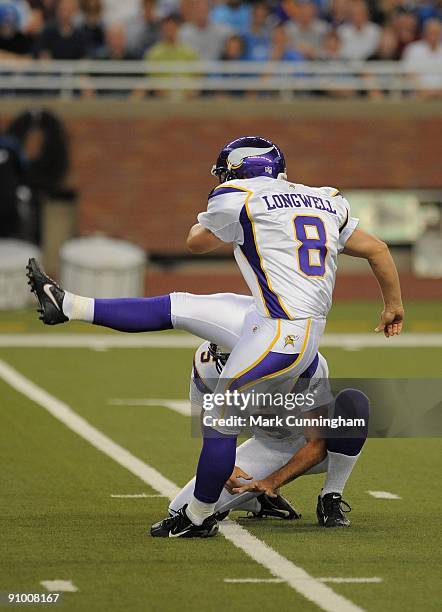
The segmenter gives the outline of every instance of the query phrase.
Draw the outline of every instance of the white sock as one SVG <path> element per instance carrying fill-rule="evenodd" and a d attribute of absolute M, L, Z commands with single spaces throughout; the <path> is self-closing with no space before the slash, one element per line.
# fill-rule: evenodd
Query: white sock
<path fill-rule="evenodd" d="M 78 320 L 92 323 L 94 319 L 94 299 L 82 297 L 68 292 L 66 290 L 64 297 L 62 307 L 63 312 L 69 320 Z"/>
<path fill-rule="evenodd" d="M 215 507 L 216 503 L 206 503 L 202 502 L 197 499 L 192 495 L 191 501 L 185 511 L 188 517 L 194 525 L 198 526 L 202 524 L 206 518 L 210 517 L 214 512 Z"/>
<path fill-rule="evenodd" d="M 328 457 L 328 469 L 325 483 L 321 493 L 321 497 L 329 493 L 337 493 L 342 494 L 347 481 L 360 455 L 351 456 L 333 452 L 327 451 Z"/>

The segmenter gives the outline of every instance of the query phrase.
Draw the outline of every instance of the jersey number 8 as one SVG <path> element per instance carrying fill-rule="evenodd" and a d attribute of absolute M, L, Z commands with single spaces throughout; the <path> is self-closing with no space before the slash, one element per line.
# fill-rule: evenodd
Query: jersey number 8
<path fill-rule="evenodd" d="M 302 273 L 309 277 L 323 277 L 325 273 L 325 262 L 328 250 L 326 245 L 327 239 L 326 230 L 323 221 L 317 216 L 299 215 L 294 218 L 295 237 L 300 244 L 297 251 L 297 255 L 300 269 Z"/>

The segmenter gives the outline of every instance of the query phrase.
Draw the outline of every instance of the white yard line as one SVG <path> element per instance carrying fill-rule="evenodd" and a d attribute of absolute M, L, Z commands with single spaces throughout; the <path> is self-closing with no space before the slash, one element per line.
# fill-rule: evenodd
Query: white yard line
<path fill-rule="evenodd" d="M 5 362 L 0 359 L 0 377 L 14 389 L 39 405 L 77 434 L 163 495 L 171 499 L 179 492 L 179 487 L 156 470 L 139 459 L 105 435 L 72 410 L 67 404 L 56 398 L 24 376 Z M 228 521 L 220 525 L 220 532 L 233 544 L 244 552 L 252 559 L 269 570 L 273 577 L 283 580 L 297 592 L 326 612 L 361 612 L 362 609 L 324 584 L 290 561 L 236 523 Z"/>
<path fill-rule="evenodd" d="M 238 584 L 243 584 L 250 583 L 254 584 L 265 583 L 267 584 L 270 583 L 278 584 L 286 582 L 283 579 L 273 578 L 268 579 L 250 578 L 237 579 L 233 578 L 225 578 L 224 581 L 225 583 Z"/>
<path fill-rule="evenodd" d="M 150 494 L 143 493 L 139 494 L 111 494 L 110 497 L 113 498 L 131 499 L 146 498 L 163 498 L 166 496 L 159 494 Z"/>
<path fill-rule="evenodd" d="M 383 581 L 381 577 L 320 577 L 315 580 L 324 583 L 329 583 L 346 584 L 344 583 L 359 584 L 371 583 L 375 584 L 380 583 Z M 257 583 L 284 583 L 285 581 L 281 579 L 270 579 L 248 578 L 225 578 L 223 582 L 228 583 L 236 584 Z"/>
<path fill-rule="evenodd" d="M 51 592 L 77 592 L 78 588 L 75 586 L 71 580 L 44 580 L 39 583 L 47 590 Z"/>
<path fill-rule="evenodd" d="M 154 399 L 142 398 L 124 399 L 117 398 L 108 400 L 108 405 L 119 406 L 151 406 L 155 407 L 162 406 L 166 407 L 184 416 L 191 416 L 191 404 L 189 400 L 169 399 L 162 398 Z"/>
<path fill-rule="evenodd" d="M 159 333 L 131 334 L 78 334 L 62 333 L 58 334 L 41 333 L 39 334 L 0 334 L 0 347 L 47 348 L 90 348 L 96 350 L 102 350 L 112 348 L 193 348 L 198 347 L 202 340 L 189 334 Z"/>
<path fill-rule="evenodd" d="M 73 334 L 67 333 L 53 334 L 49 333 L 35 334 L 0 334 L 0 347 L 6 348 L 10 347 L 37 348 L 88 348 L 96 350 L 104 350 L 112 348 L 196 348 L 202 340 L 189 334 L 178 334 L 172 333 L 110 334 Z M 331 334 L 324 335 L 321 341 L 321 347 L 334 347 L 348 349 L 370 348 L 433 347 L 442 347 L 442 333 L 405 333 L 398 337 L 387 339 L 380 334 Z"/>
<path fill-rule="evenodd" d="M 367 491 L 368 494 L 376 498 L 381 499 L 398 500 L 402 499 L 399 495 L 385 491 Z"/>
<path fill-rule="evenodd" d="M 372 584 L 382 583 L 383 579 L 379 577 L 321 577 L 316 579 L 324 583 L 328 583 L 347 584 L 345 583 L 357 584 L 374 583 Z"/>

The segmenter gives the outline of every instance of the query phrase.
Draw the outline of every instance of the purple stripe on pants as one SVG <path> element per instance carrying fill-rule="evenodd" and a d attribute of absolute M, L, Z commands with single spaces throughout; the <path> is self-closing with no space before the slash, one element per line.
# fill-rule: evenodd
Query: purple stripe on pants
<path fill-rule="evenodd" d="M 232 381 L 229 387 L 230 390 L 238 389 L 247 384 L 257 380 L 267 375 L 272 374 L 289 367 L 295 363 L 299 356 L 299 354 L 292 354 L 288 355 L 274 352 L 269 352 L 260 363 L 255 366 L 238 378 Z"/>

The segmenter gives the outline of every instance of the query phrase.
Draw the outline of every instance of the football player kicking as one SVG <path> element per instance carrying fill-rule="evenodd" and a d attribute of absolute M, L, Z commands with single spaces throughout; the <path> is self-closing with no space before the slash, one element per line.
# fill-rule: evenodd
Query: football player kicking
<path fill-rule="evenodd" d="M 303 475 L 327 473 L 325 484 L 318 498 L 316 511 L 319 525 L 326 527 L 348 527 L 351 523 L 345 515 L 351 508 L 342 498 L 343 489 L 359 457 L 367 435 L 369 411 L 369 401 L 363 393 L 349 389 L 341 392 L 333 402 L 328 385 L 328 367 L 325 358 L 319 353 L 312 364 L 301 376 L 292 392 L 301 391 L 305 395 L 314 389 L 326 401 L 332 400 L 329 413 L 336 417 L 362 419 L 364 423 L 354 438 L 337 436 L 335 431 L 330 437 L 319 437 L 316 429 L 289 426 L 263 427 L 252 427 L 253 436 L 237 448 L 236 465 L 215 507 L 215 518 L 222 521 L 233 509 L 246 511 L 256 518 L 270 517 L 290 520 L 302 517 L 278 491 L 280 487 Z M 190 397 L 193 415 L 204 414 L 205 401 L 213 392 L 229 356 L 212 343 L 205 342 L 195 351 L 190 386 Z M 154 537 L 169 536 L 168 524 L 179 511 L 191 501 L 196 479 L 192 479 L 169 505 L 169 512 L 171 517 L 152 526 L 151 533 Z M 302 405 L 297 412 L 305 417 L 316 416 L 318 411 Z"/>
<path fill-rule="evenodd" d="M 214 392 L 221 394 L 252 386 L 260 390 L 286 392 L 315 359 L 331 302 L 339 251 L 367 259 L 379 283 L 384 301 L 384 307 L 377 330 L 389 337 L 401 333 L 403 312 L 398 274 L 388 249 L 384 243 L 356 228 L 358 220 L 351 217 L 348 203 L 336 189 L 311 187 L 287 181 L 284 157 L 280 149 L 269 141 L 256 137 L 242 137 L 223 147 L 213 171 L 221 184 L 210 193 L 207 211 L 198 216 L 198 223 L 191 229 L 186 243 L 193 253 L 209 253 L 225 243 L 232 243 L 236 260 L 253 296 L 254 302 L 241 323 L 241 330 Z M 41 272 L 32 260 L 27 268 L 30 283 L 40 302 L 41 317 L 45 323 L 52 324 L 78 319 L 128 332 L 183 328 L 223 346 L 229 346 L 224 337 L 233 339 L 224 321 L 237 314 L 205 309 L 214 297 L 174 294 L 148 299 L 96 300 L 65 293 Z M 235 464 L 237 431 L 233 428 L 221 431 L 208 427 L 203 431 L 203 445 L 197 469 L 194 493 L 186 509 L 182 508 L 168 524 L 169 536 L 202 537 L 216 534 L 215 506 Z"/>

